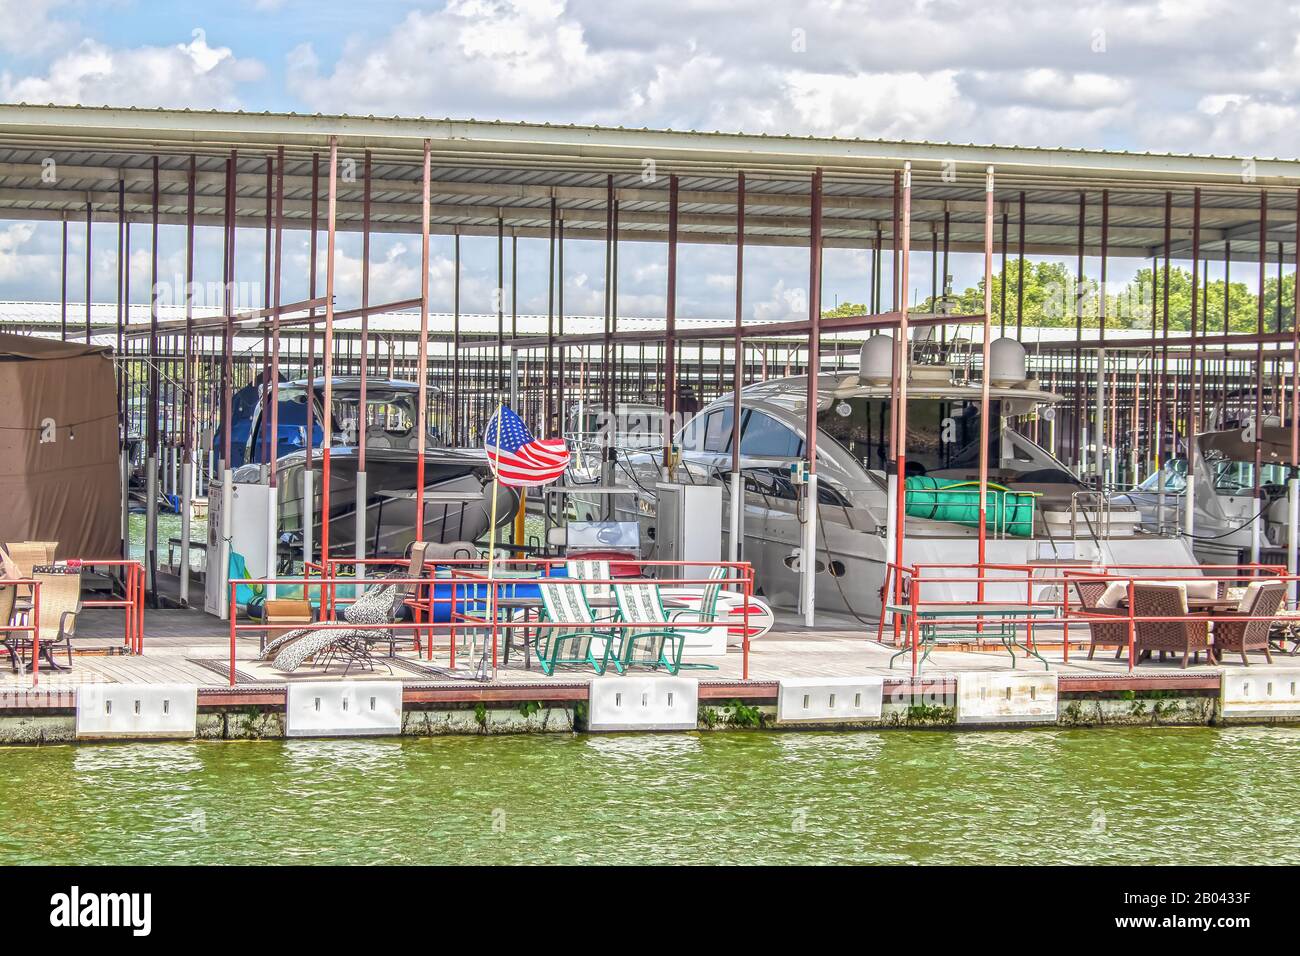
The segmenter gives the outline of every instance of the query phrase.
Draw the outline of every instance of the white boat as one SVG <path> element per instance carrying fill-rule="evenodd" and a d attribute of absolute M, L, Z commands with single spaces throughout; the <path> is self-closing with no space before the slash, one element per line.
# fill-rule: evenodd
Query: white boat
<path fill-rule="evenodd" d="M 1154 534 L 1143 528 L 1136 508 L 1086 489 L 1062 462 L 1013 428 L 1016 420 L 1052 407 L 1062 399 L 1024 376 L 1019 381 L 998 380 L 990 387 L 989 480 L 992 491 L 985 560 L 992 564 L 1189 566 L 1196 561 L 1186 542 L 1175 534 Z M 886 575 L 889 511 L 885 469 L 889 443 L 891 388 L 887 375 L 823 374 L 818 380 L 816 607 L 872 619 L 880 614 Z M 758 593 L 777 607 L 797 607 L 801 581 L 797 553 L 802 541 L 804 506 L 790 469 L 805 457 L 807 377 L 796 376 L 750 385 L 741 391 L 740 460 L 744 491 L 742 558 L 754 564 Z M 906 467 L 910 484 L 932 484 L 941 495 L 952 484 L 966 484 L 950 492 L 976 508 L 980 426 L 980 385 L 963 366 L 915 365 L 910 369 Z M 926 507 L 937 499 L 934 490 L 908 489 L 904 563 L 953 566 L 978 562 L 978 520 L 961 520 L 960 509 Z M 681 458 L 673 476 L 677 481 L 722 483 L 725 509 L 729 509 L 733 398 L 725 394 L 701 410 L 676 436 Z M 637 488 L 637 497 L 624 496 L 615 503 L 616 519 L 640 521 L 643 557 L 654 558 L 655 485 L 661 475 L 659 452 L 625 452 L 618 456 L 614 481 Z M 579 486 L 595 476 L 574 470 L 569 476 L 571 517 L 590 520 L 600 517 L 609 500 L 582 497 Z M 926 600 L 967 600 L 975 595 L 974 583 L 925 585 Z M 988 600 L 1024 600 L 1025 586 L 986 587 Z M 936 573 L 949 577 L 968 576 L 975 572 L 952 569 Z"/>
<path fill-rule="evenodd" d="M 1197 435 L 1193 486 L 1192 547 L 1198 559 L 1208 565 L 1233 565 L 1249 563 L 1257 535 L 1262 563 L 1285 564 L 1288 536 L 1287 483 L 1290 471 L 1291 445 L 1289 428 L 1267 423 L 1260 438 L 1262 503 L 1255 498 L 1255 445 L 1249 425 L 1219 429 Z M 1111 499 L 1138 508 L 1144 530 L 1176 532 L 1185 530 L 1186 458 L 1173 458 L 1158 472 L 1151 475 L 1128 491 L 1116 493 Z"/>

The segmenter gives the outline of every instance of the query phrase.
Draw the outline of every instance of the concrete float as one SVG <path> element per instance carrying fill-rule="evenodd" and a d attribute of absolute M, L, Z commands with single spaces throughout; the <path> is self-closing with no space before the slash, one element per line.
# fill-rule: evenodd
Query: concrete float
<path fill-rule="evenodd" d="M 188 689 L 150 685 L 146 695 L 133 685 L 100 684 L 58 689 L 6 689 L 0 692 L 0 745 L 31 745 L 111 740 L 244 740 L 310 736 L 420 736 L 595 732 L 671 732 L 740 730 L 802 731 L 820 729 L 977 729 L 1036 726 L 1075 728 L 1186 726 L 1252 723 L 1300 723 L 1300 668 L 1254 666 L 1217 672 L 1114 676 L 983 672 L 928 675 L 917 679 L 871 675 L 742 682 L 642 674 L 578 679 L 571 683 L 427 685 L 374 680 L 305 682 L 301 684 L 194 688 L 193 710 L 187 709 Z M 328 726 L 295 716 L 294 701 L 319 716 L 316 700 L 348 717 Z M 142 727 L 138 721 L 166 699 L 172 724 Z M 102 710 L 111 698 L 117 721 L 89 722 L 89 710 Z M 370 720 L 370 698 L 383 716 Z"/>

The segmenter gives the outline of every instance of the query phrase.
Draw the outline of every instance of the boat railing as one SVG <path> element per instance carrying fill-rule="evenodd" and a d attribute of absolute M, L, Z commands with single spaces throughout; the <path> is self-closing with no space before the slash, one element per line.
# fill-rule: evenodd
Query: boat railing
<path fill-rule="evenodd" d="M 1079 537 L 1079 528 L 1081 515 L 1089 538 L 1099 544 L 1101 539 L 1110 537 L 1111 529 L 1111 507 L 1110 498 L 1104 490 L 1083 489 L 1071 493 L 1070 520 L 1071 538 L 1075 540 Z M 1091 515 L 1096 515 L 1095 521 Z"/>

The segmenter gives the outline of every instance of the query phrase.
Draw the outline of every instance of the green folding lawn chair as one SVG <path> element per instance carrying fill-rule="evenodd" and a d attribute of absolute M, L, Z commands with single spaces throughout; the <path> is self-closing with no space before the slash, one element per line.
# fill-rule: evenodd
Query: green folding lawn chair
<path fill-rule="evenodd" d="M 728 577 L 728 568 L 715 566 L 710 569 L 707 575 L 708 582 L 701 593 L 701 599 L 698 606 L 671 610 L 667 612 L 668 621 L 672 624 L 675 631 L 699 634 L 707 633 L 717 626 L 717 609 L 722 582 Z M 692 620 L 699 623 L 695 626 L 685 626 L 682 622 Z"/>
<path fill-rule="evenodd" d="M 599 675 L 604 673 L 614 636 L 611 631 L 599 627 L 592 609 L 588 603 L 580 585 L 538 582 L 542 603 L 542 625 L 538 630 L 536 641 L 537 658 L 543 672 L 549 676 L 558 665 L 589 665 Z M 559 627 L 545 627 L 547 622 L 569 626 Z"/>
<path fill-rule="evenodd" d="M 629 625 L 620 628 L 617 645 L 606 660 L 621 674 L 631 667 L 663 668 L 675 676 L 684 666 L 702 669 L 718 669 L 713 665 L 682 665 L 682 658 L 688 634 L 700 632 L 703 628 L 682 627 L 671 620 L 663 605 L 658 584 L 643 580 L 632 583 L 613 584 L 619 621 Z"/>

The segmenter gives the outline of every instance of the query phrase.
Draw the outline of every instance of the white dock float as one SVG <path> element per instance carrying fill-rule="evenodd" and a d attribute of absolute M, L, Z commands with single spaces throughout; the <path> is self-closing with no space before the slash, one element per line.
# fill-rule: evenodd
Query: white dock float
<path fill-rule="evenodd" d="M 1058 697 L 1058 682 L 1056 673 L 961 672 L 957 676 L 957 697 L 956 724 L 1054 723 L 1057 719 Z"/>
<path fill-rule="evenodd" d="M 594 732 L 611 731 L 675 731 L 696 729 L 698 718 L 698 683 L 695 679 L 663 675 L 596 677 L 590 684 L 587 729 Z"/>
<path fill-rule="evenodd" d="M 163 738 L 168 739 L 191 739 L 197 734 L 197 684 L 126 684 L 88 683 L 76 687 L 75 737 L 90 739 Z"/>
<path fill-rule="evenodd" d="M 367 736 L 400 734 L 402 729 L 402 685 L 400 681 L 322 681 L 288 684 L 285 724 L 285 737 Z"/>
<path fill-rule="evenodd" d="M 1300 715 L 1300 668 L 1293 667 L 1251 666 L 1247 668 L 1224 670 L 1221 691 L 1221 714 L 1225 717 L 1291 717 Z"/>
<path fill-rule="evenodd" d="M 777 724 L 792 724 L 807 723 L 828 724 L 881 718 L 883 706 L 883 677 L 865 675 L 861 677 L 783 679 L 779 682 Z"/>

